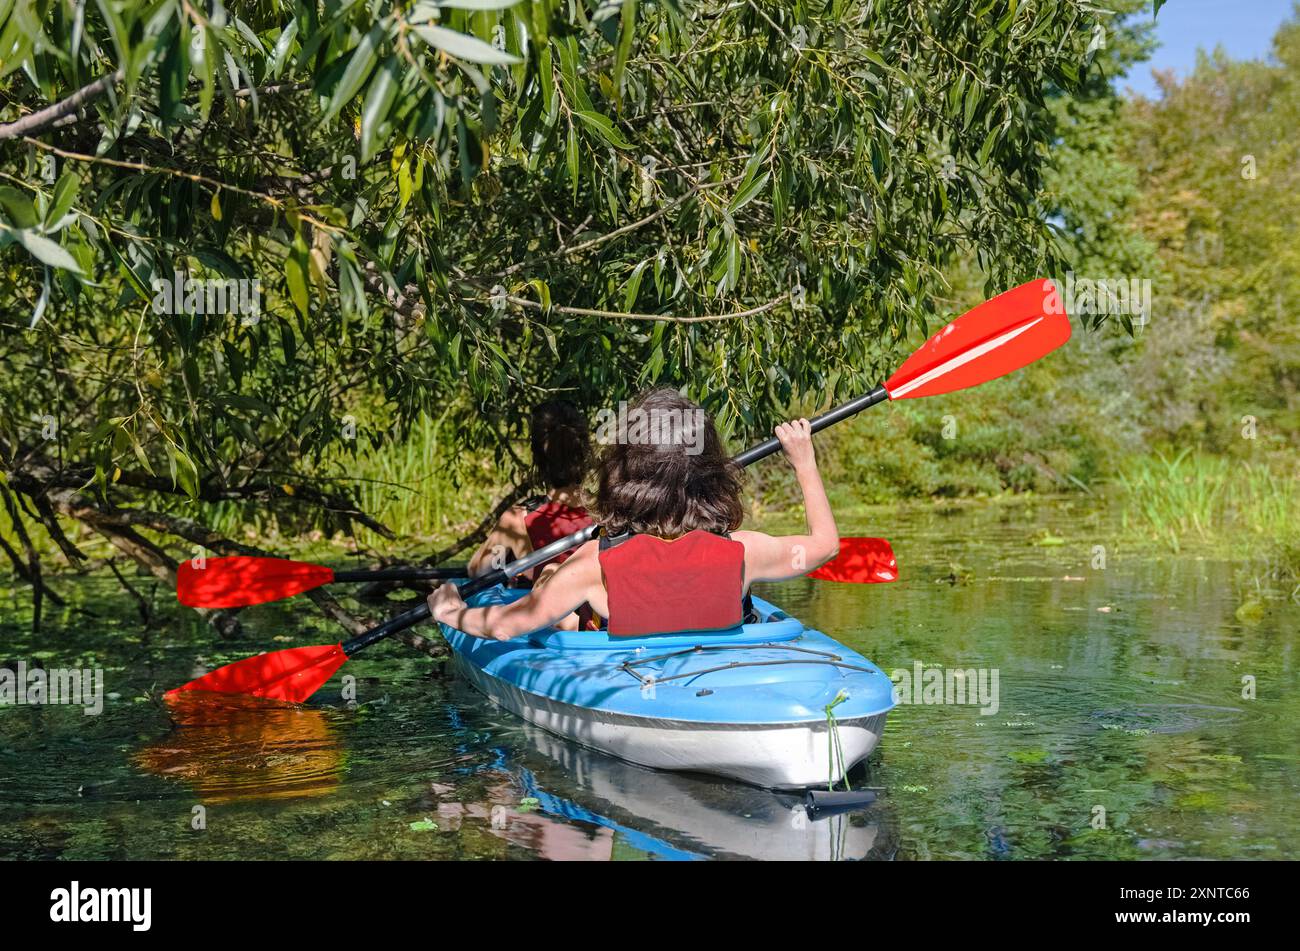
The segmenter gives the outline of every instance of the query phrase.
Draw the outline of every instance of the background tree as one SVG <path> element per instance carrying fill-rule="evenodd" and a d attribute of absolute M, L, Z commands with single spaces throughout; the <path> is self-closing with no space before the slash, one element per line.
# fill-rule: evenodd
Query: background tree
<path fill-rule="evenodd" d="M 1197 443 L 1211 450 L 1253 454 L 1262 448 L 1293 451 L 1300 443 L 1300 258 L 1294 224 L 1300 212 L 1300 20 L 1294 15 L 1277 33 L 1273 46 L 1274 61 L 1233 62 L 1221 50 L 1202 55 L 1192 75 L 1182 84 L 1163 76 L 1161 101 L 1138 101 L 1132 108 L 1130 160 L 1140 173 L 1141 200 L 1135 220 L 1155 243 L 1169 277 L 1162 300 L 1166 323 L 1178 333 L 1150 334 L 1136 368 L 1158 433 L 1165 440 Z M 1243 418 L 1255 417 L 1258 440 L 1242 440 Z"/>

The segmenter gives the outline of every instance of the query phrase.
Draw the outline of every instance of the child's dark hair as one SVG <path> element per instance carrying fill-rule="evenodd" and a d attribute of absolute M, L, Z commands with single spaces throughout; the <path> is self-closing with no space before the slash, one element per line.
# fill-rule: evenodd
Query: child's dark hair
<path fill-rule="evenodd" d="M 537 405 L 532 411 L 530 444 L 533 462 L 539 476 L 549 488 L 563 488 L 580 483 L 586 475 L 590 457 L 589 428 L 585 417 L 571 402 L 556 400 Z"/>
<path fill-rule="evenodd" d="M 738 529 L 743 519 L 741 471 L 726 454 L 711 418 L 703 409 L 671 388 L 659 388 L 641 394 L 628 409 L 628 433 L 621 433 L 603 451 L 597 465 L 594 506 L 598 520 L 608 535 L 620 535 L 629 531 L 674 539 L 696 528 L 721 534 Z M 637 433 L 633 419 L 652 420 Z"/>

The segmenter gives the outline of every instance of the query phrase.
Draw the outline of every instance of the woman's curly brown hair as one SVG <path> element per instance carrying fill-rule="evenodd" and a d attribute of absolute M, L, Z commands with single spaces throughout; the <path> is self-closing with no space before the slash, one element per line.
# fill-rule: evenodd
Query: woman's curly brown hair
<path fill-rule="evenodd" d="M 594 514 L 607 535 L 620 535 L 628 531 L 672 539 L 697 529 L 723 534 L 738 529 L 743 519 L 741 470 L 728 458 L 711 418 L 703 409 L 671 388 L 658 388 L 639 395 L 628 409 L 629 422 L 637 410 L 643 411 L 643 419 L 670 421 L 633 437 L 631 424 L 627 439 L 615 439 L 606 445 L 597 463 Z"/>

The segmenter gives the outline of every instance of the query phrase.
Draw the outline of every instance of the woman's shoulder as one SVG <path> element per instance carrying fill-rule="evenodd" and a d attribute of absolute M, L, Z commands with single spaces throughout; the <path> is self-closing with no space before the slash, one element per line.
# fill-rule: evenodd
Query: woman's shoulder
<path fill-rule="evenodd" d="M 597 561 L 598 559 L 600 545 L 598 537 L 586 541 L 575 550 L 568 560 L 572 561 L 580 559 Z"/>
<path fill-rule="evenodd" d="M 525 531 L 527 516 L 530 510 L 526 507 L 526 503 L 517 503 L 504 511 L 498 519 L 497 525 L 500 529 L 516 533 Z"/>

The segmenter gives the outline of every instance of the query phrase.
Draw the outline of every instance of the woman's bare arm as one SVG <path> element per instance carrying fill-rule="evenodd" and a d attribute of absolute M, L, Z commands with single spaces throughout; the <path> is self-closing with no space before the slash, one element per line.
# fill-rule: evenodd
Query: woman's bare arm
<path fill-rule="evenodd" d="M 527 531 L 524 510 L 517 505 L 507 510 L 469 561 L 467 570 L 471 578 L 478 577 L 505 565 L 504 555 L 509 552 L 519 559 L 532 552 L 532 548 Z"/>
<path fill-rule="evenodd" d="M 800 535 L 773 536 L 758 532 L 739 531 L 731 536 L 745 545 L 745 585 L 758 581 L 776 581 L 800 576 L 835 557 L 839 550 L 838 530 L 815 458 L 810 425 L 806 418 L 777 426 L 776 434 L 787 457 L 795 470 L 803 494 L 808 533 Z"/>
<path fill-rule="evenodd" d="M 476 637 L 497 640 L 507 640 L 553 625 L 590 600 L 597 611 L 606 606 L 598 559 L 595 555 L 595 541 L 588 543 L 554 572 L 544 585 L 535 588 L 527 595 L 509 604 L 473 608 L 466 606 L 454 584 L 445 583 L 429 596 L 428 601 L 434 619 Z"/>

